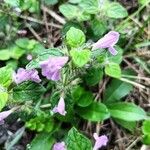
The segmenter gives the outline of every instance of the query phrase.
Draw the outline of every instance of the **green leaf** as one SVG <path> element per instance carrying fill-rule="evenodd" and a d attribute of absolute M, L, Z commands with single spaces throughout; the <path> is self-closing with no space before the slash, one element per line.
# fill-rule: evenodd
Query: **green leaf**
<path fill-rule="evenodd" d="M 48 5 L 54 5 L 58 3 L 58 0 L 44 0 L 45 4 Z"/>
<path fill-rule="evenodd" d="M 52 149 L 52 147 L 55 141 L 51 135 L 52 134 L 46 133 L 41 133 L 39 134 L 34 138 L 29 147 L 30 147 L 30 150 L 48 150 Z"/>
<path fill-rule="evenodd" d="M 87 85 L 92 86 L 96 85 L 97 84 L 102 80 L 103 76 L 103 70 L 100 68 L 93 67 L 89 69 L 88 69 L 86 74 L 83 78 L 85 81 Z"/>
<path fill-rule="evenodd" d="M 143 138 L 142 142 L 146 145 L 150 145 L 150 134 L 146 135 L 144 135 Z"/>
<path fill-rule="evenodd" d="M 142 4 L 140 5 L 145 5 L 149 3 L 149 0 L 138 0 L 138 3 Z"/>
<path fill-rule="evenodd" d="M 69 4 L 63 4 L 59 6 L 59 10 L 67 19 L 72 20 L 70 19 L 75 19 L 77 17 L 80 10 L 79 9 L 77 6 Z"/>
<path fill-rule="evenodd" d="M 98 0 L 82 0 L 79 4 L 79 5 L 83 10 L 84 11 L 87 13 L 92 14 L 97 14 L 99 9 Z"/>
<path fill-rule="evenodd" d="M 142 129 L 143 134 L 149 134 L 150 136 L 150 120 L 146 120 L 143 122 Z"/>
<path fill-rule="evenodd" d="M 9 87 L 12 82 L 12 77 L 13 71 L 11 67 L 7 66 L 0 68 L 0 85 L 4 86 L 5 87 Z"/>
<path fill-rule="evenodd" d="M 129 131 L 133 133 L 134 133 L 136 126 L 136 122 L 135 121 L 131 122 L 132 121 L 128 122 L 130 121 L 126 121 L 119 119 L 114 119 L 117 123 Z"/>
<path fill-rule="evenodd" d="M 26 101 L 30 100 L 37 101 L 41 98 L 42 94 L 45 92 L 45 88 L 40 84 L 32 82 L 24 82 L 18 85 L 19 86 L 14 87 L 13 92 L 13 96 L 14 100 L 19 101 Z"/>
<path fill-rule="evenodd" d="M 51 116 L 42 112 L 43 113 L 38 113 L 36 117 L 32 118 L 28 121 L 26 121 L 26 124 L 25 124 L 27 128 L 31 129 L 29 130 L 34 130 L 38 132 L 49 132 L 49 134 L 52 130 L 53 132 L 54 122 L 51 117 Z"/>
<path fill-rule="evenodd" d="M 79 11 L 78 14 L 77 18 L 76 18 L 78 22 L 81 22 L 86 21 L 91 19 L 91 15 L 85 12 L 81 11 Z"/>
<path fill-rule="evenodd" d="M 115 19 L 127 17 L 128 15 L 128 13 L 126 9 L 120 4 L 116 2 L 112 2 L 114 3 L 109 3 L 107 7 L 105 9 L 106 15 L 111 18 L 115 18 Z"/>
<path fill-rule="evenodd" d="M 6 105 L 8 98 L 8 93 L 6 92 L 0 92 L 0 112 L 5 105 Z"/>
<path fill-rule="evenodd" d="M 19 4 L 18 0 L 12 0 L 14 1 L 10 0 L 4 0 L 4 2 L 8 4 L 12 7 L 18 7 L 19 5 Z"/>
<path fill-rule="evenodd" d="M 21 39 L 17 39 L 15 42 L 17 46 L 23 49 L 28 50 L 32 50 L 36 44 L 37 44 L 39 43 L 35 40 L 30 40 L 27 38 L 19 38 Z"/>
<path fill-rule="evenodd" d="M 74 100 L 75 101 L 76 101 L 78 106 L 85 107 L 86 107 L 91 104 L 94 99 L 93 94 L 91 92 L 83 90 L 85 89 L 79 86 L 78 86 L 74 88 L 72 92 L 72 96 Z"/>
<path fill-rule="evenodd" d="M 91 22 L 91 28 L 94 35 L 94 39 L 98 40 L 107 30 L 107 25 L 104 21 L 100 20 L 99 20 L 95 18 L 95 20 L 94 18 Z"/>
<path fill-rule="evenodd" d="M 85 36 L 83 32 L 79 29 L 73 27 L 72 26 L 66 34 L 66 40 L 67 44 L 71 47 L 78 47 L 82 45 L 83 43 L 84 45 L 85 40 Z"/>
<path fill-rule="evenodd" d="M 124 82 L 121 81 L 116 79 L 113 79 L 110 83 L 106 89 L 104 93 L 104 98 L 103 98 L 105 103 L 111 103 L 116 102 L 121 100 L 121 98 L 122 98 L 128 94 L 133 90 L 133 86 L 131 84 Z"/>
<path fill-rule="evenodd" d="M 72 58 L 74 64 L 78 67 L 83 67 L 87 62 L 88 64 L 89 59 L 90 61 L 91 51 L 87 49 L 81 50 L 74 50 L 74 49 L 70 51 L 70 54 Z"/>
<path fill-rule="evenodd" d="M 109 118 L 110 116 L 110 114 L 107 108 L 104 104 L 97 102 L 93 102 L 92 104 L 87 107 L 83 108 L 79 108 L 77 109 L 77 113 L 83 118 L 90 121 L 102 121 Z"/>
<path fill-rule="evenodd" d="M 81 0 L 69 0 L 70 3 L 76 4 L 81 2 Z"/>
<path fill-rule="evenodd" d="M 4 61 L 5 60 L 9 60 L 11 55 L 11 52 L 9 50 L 5 49 L 6 50 L 0 50 L 0 60 Z"/>
<path fill-rule="evenodd" d="M 110 76 L 116 78 L 120 78 L 121 76 L 121 69 L 119 65 L 120 64 L 114 63 L 109 63 L 109 64 L 105 66 L 105 73 Z"/>
<path fill-rule="evenodd" d="M 19 59 L 22 55 L 23 57 L 23 53 L 24 55 L 26 51 L 23 49 L 15 45 L 11 48 L 11 57 L 15 59 Z"/>
<path fill-rule="evenodd" d="M 73 127 L 68 133 L 68 135 L 66 141 L 67 150 L 92 150 L 92 145 L 91 141 L 82 134 L 78 132 L 76 128 Z"/>
<path fill-rule="evenodd" d="M 136 105 L 132 103 L 122 102 L 123 103 L 119 102 L 121 103 L 115 103 L 108 105 L 107 106 L 112 117 L 123 120 L 128 121 L 137 121 L 146 119 L 147 116 L 146 115 L 145 111 L 143 109 Z"/>

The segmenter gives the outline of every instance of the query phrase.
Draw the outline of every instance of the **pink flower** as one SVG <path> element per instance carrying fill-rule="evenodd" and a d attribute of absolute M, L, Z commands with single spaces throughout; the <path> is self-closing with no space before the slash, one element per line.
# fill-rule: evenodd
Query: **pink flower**
<path fill-rule="evenodd" d="M 50 57 L 49 59 L 40 63 L 40 65 L 42 69 L 42 75 L 46 77 L 47 79 L 55 81 L 60 80 L 60 75 L 61 77 L 60 72 L 61 68 L 67 63 L 68 59 L 68 57 Z"/>
<path fill-rule="evenodd" d="M 108 48 L 109 52 L 113 55 L 116 55 L 117 53 L 116 49 L 114 47 L 117 42 L 118 42 L 119 38 L 119 36 L 120 36 L 118 32 L 112 31 L 111 31 L 108 33 L 102 38 L 95 43 L 93 45 L 92 51 L 93 50 L 100 48 Z"/>
<path fill-rule="evenodd" d="M 59 143 L 55 143 L 52 150 L 66 150 L 65 145 L 65 143 L 63 142 L 57 142 Z"/>
<path fill-rule="evenodd" d="M 10 110 L 6 111 L 0 112 L 0 125 L 4 123 L 4 119 L 8 117 L 13 111 L 14 110 Z"/>
<path fill-rule="evenodd" d="M 26 59 L 30 61 L 31 59 L 32 61 L 32 57 L 33 58 L 31 54 L 28 54 L 26 58 Z"/>
<path fill-rule="evenodd" d="M 64 116 L 65 116 L 67 112 L 65 110 L 65 105 L 64 98 L 62 96 L 59 101 L 57 106 L 54 107 L 52 111 L 55 113 L 58 113 Z"/>
<path fill-rule="evenodd" d="M 13 75 L 13 79 L 16 84 L 22 83 L 22 82 L 26 81 L 30 80 L 28 81 L 33 81 L 38 83 L 41 82 L 41 79 L 39 78 L 38 71 L 34 69 L 30 70 L 27 70 L 23 68 L 19 68 L 16 74 L 15 72 Z"/>
<path fill-rule="evenodd" d="M 95 134 L 94 132 L 93 136 L 96 141 L 95 142 L 95 146 L 94 144 L 93 150 L 97 150 L 103 146 L 107 146 L 106 145 L 108 141 L 108 140 L 107 136 L 103 135 L 99 137 L 96 132 Z"/>

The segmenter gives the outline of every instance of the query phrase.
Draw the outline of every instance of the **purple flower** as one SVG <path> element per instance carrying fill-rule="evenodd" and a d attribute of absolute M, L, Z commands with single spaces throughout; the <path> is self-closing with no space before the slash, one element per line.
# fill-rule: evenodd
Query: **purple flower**
<path fill-rule="evenodd" d="M 108 140 L 107 136 L 103 135 L 99 137 L 96 132 L 95 134 L 94 132 L 93 136 L 96 141 L 95 140 L 95 144 L 93 150 L 97 150 L 103 146 L 107 146 L 106 145 L 108 141 Z"/>
<path fill-rule="evenodd" d="M 26 58 L 26 59 L 30 61 L 31 59 L 32 61 L 32 57 L 33 58 L 31 54 L 28 54 Z"/>
<path fill-rule="evenodd" d="M 47 79 L 55 81 L 60 80 L 60 69 L 67 63 L 68 59 L 68 57 L 50 57 L 49 59 L 40 63 L 40 65 L 42 69 L 42 75 L 46 77 Z"/>
<path fill-rule="evenodd" d="M 57 106 L 54 107 L 52 111 L 55 113 L 58 113 L 64 116 L 65 116 L 67 112 L 65 110 L 65 102 L 63 97 L 61 97 L 59 101 Z"/>
<path fill-rule="evenodd" d="M 117 42 L 118 42 L 119 38 L 119 36 L 120 36 L 118 32 L 112 31 L 111 31 L 104 36 L 104 37 L 99 40 L 94 44 L 93 45 L 92 51 L 93 50 L 100 48 L 108 48 L 109 52 L 113 55 L 116 55 L 117 53 L 116 49 L 114 47 Z"/>
<path fill-rule="evenodd" d="M 8 117 L 13 111 L 14 110 L 10 110 L 6 111 L 0 112 L 0 124 L 1 126 L 4 122 L 4 119 Z"/>
<path fill-rule="evenodd" d="M 39 78 L 38 71 L 34 69 L 30 70 L 27 70 L 23 68 L 19 68 L 16 74 L 15 72 L 13 75 L 13 79 L 16 84 L 22 83 L 22 82 L 30 80 L 31 81 L 33 81 L 38 83 L 42 80 Z"/>
<path fill-rule="evenodd" d="M 65 145 L 65 143 L 63 142 L 57 142 L 59 143 L 55 143 L 52 150 L 66 150 Z"/>

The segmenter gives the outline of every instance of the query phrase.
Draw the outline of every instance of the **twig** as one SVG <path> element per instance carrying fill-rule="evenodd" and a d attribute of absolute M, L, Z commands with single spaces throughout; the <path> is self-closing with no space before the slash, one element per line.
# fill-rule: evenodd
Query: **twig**
<path fill-rule="evenodd" d="M 1 13 L 3 13 L 7 14 L 11 16 L 15 16 L 14 15 L 22 19 L 26 20 L 40 24 L 45 25 L 45 23 L 44 22 L 32 17 L 21 15 L 14 13 L 16 14 L 12 13 L 13 14 L 9 13 L 8 13 L 2 10 L 0 10 Z M 62 28 L 62 26 L 57 24 L 51 23 L 47 23 L 48 26 L 52 26 L 60 29 Z"/>
<path fill-rule="evenodd" d="M 47 20 L 47 15 L 45 10 L 43 10 L 43 16 L 45 24 L 47 35 L 47 40 L 50 47 L 52 42 L 51 41 L 51 37 L 49 33 L 50 33 Z"/>
<path fill-rule="evenodd" d="M 125 78 L 119 78 L 119 80 L 129 83 L 139 88 L 145 89 L 147 88 L 143 85 L 133 81 L 129 80 Z"/>
<path fill-rule="evenodd" d="M 127 150 L 131 150 L 131 148 L 137 144 L 137 142 L 141 140 L 141 137 L 139 137 L 129 145 L 126 149 Z"/>
<path fill-rule="evenodd" d="M 26 25 L 31 32 L 39 42 L 43 42 L 43 40 L 41 38 L 35 31 L 31 26 L 30 24 L 26 23 Z"/>
<path fill-rule="evenodd" d="M 43 11 L 45 11 L 56 20 L 60 23 L 63 24 L 67 23 L 66 22 L 65 19 L 57 14 L 53 11 L 42 5 L 41 7 Z"/>

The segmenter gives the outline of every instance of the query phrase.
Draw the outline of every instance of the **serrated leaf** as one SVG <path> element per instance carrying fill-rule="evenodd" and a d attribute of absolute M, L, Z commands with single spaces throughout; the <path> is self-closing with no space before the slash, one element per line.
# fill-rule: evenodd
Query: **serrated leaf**
<path fill-rule="evenodd" d="M 133 87 L 131 84 L 124 82 L 121 81 L 116 79 L 113 79 L 110 83 L 106 89 L 104 93 L 104 98 L 103 98 L 105 103 L 111 103 L 116 102 L 121 100 L 121 98 L 122 98 L 128 94 L 129 94 L 130 91 L 132 91 Z"/>
<path fill-rule="evenodd" d="M 91 51 L 87 49 L 83 50 L 74 50 L 74 49 L 70 51 L 70 54 L 72 58 L 74 64 L 78 67 L 83 67 L 87 62 L 88 64 L 89 59 L 90 61 Z"/>
<path fill-rule="evenodd" d="M 85 41 L 85 34 L 79 29 L 73 27 L 72 26 L 66 34 L 66 43 L 71 47 L 78 47 L 82 45 Z"/>
<path fill-rule="evenodd" d="M 30 150 L 48 150 L 52 149 L 52 147 L 55 141 L 52 136 L 51 134 L 47 133 L 41 133 L 37 135 L 33 140 L 30 145 Z"/>
<path fill-rule="evenodd" d="M 8 93 L 6 92 L 0 92 L 0 112 L 5 105 L 6 105 L 8 98 Z"/>
<path fill-rule="evenodd" d="M 9 50 L 5 49 L 6 50 L 0 50 L 0 60 L 4 61 L 5 60 L 9 60 L 11 56 L 11 52 Z"/>
<path fill-rule="evenodd" d="M 128 121 L 136 121 L 143 120 L 147 118 L 146 112 L 143 109 L 136 105 L 132 103 L 122 102 L 123 103 L 119 102 L 121 103 L 115 103 L 107 105 L 107 106 L 112 117 L 123 120 Z"/>
<path fill-rule="evenodd" d="M 4 86 L 5 87 L 9 87 L 9 86 L 12 82 L 12 77 L 13 71 L 11 67 L 7 66 L 0 68 L 0 85 Z"/>
<path fill-rule="evenodd" d="M 23 56 L 23 53 L 24 55 L 26 51 L 23 49 L 15 45 L 12 47 L 11 48 L 11 58 L 18 59 L 22 56 Z"/>
<path fill-rule="evenodd" d="M 83 108 L 79 108 L 77 109 L 77 113 L 83 118 L 90 121 L 102 121 L 109 118 L 110 116 L 110 114 L 107 108 L 104 104 L 97 102 L 93 102 L 92 104 L 87 107 Z"/>
<path fill-rule="evenodd" d="M 41 98 L 42 94 L 45 92 L 45 88 L 40 84 L 32 82 L 24 82 L 18 85 L 19 86 L 14 87 L 13 92 L 13 96 L 14 100 L 19 101 L 26 101 L 30 100 L 37 101 Z"/>
<path fill-rule="evenodd" d="M 98 13 L 99 5 L 98 4 L 98 0 L 81 0 L 81 3 L 80 1 L 79 5 L 83 10 L 84 11 L 87 13 L 91 14 L 95 14 Z"/>
<path fill-rule="evenodd" d="M 78 16 L 79 8 L 77 6 L 69 4 L 63 4 L 59 6 L 59 10 L 67 19 L 72 20 L 70 19 L 74 19 Z"/>
<path fill-rule="evenodd" d="M 116 78 L 120 78 L 121 76 L 121 69 L 119 65 L 120 64 L 114 63 L 109 63 L 109 64 L 105 66 L 105 73 L 110 76 Z"/>
<path fill-rule="evenodd" d="M 100 20 L 99 20 L 95 18 L 95 20 L 94 18 L 91 22 L 91 28 L 94 35 L 94 39 L 98 40 L 107 30 L 107 25 L 104 21 Z"/>
<path fill-rule="evenodd" d="M 73 127 L 68 133 L 68 135 L 66 141 L 67 150 L 92 150 L 92 146 L 91 141 L 82 134 L 78 132 L 76 128 Z"/>
<path fill-rule="evenodd" d="M 113 3 L 109 3 L 109 4 L 106 8 L 105 10 L 106 14 L 108 17 L 117 19 L 118 18 L 123 18 L 128 16 L 128 13 L 126 9 L 120 4 L 116 2 L 111 2 Z"/>

